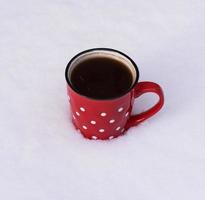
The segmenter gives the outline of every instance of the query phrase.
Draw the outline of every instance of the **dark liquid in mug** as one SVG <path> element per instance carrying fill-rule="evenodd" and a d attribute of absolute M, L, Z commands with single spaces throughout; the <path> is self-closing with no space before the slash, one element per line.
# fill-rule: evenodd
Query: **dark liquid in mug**
<path fill-rule="evenodd" d="M 75 66 L 71 73 L 71 77 L 70 78 L 72 86 L 81 94 L 95 99 L 107 99 L 116 97 L 126 93 L 130 88 L 132 86 L 133 78 L 132 74 L 129 68 L 123 63 L 117 60 L 111 58 L 105 57 L 93 57 L 83 61 Z"/>

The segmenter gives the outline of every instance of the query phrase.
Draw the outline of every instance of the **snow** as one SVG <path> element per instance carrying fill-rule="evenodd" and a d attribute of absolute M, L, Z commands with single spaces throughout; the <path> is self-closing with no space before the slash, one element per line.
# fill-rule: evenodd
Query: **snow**
<path fill-rule="evenodd" d="M 170 1 L 116 0 L 109 1 L 99 0 L 34 0 L 0 0 L 0 154 L 0 198 L 6 200 L 62 200 L 66 199 L 83 200 L 114 200 L 129 199 L 148 200 L 152 199 L 161 200 L 191 200 L 195 199 L 204 200 L 205 196 L 205 125 L 204 121 L 205 105 L 205 69 L 204 64 L 205 42 L 205 2 L 201 0 L 174 0 Z M 70 120 L 68 102 L 64 72 L 65 67 L 71 57 L 83 50 L 96 47 L 111 47 L 125 52 L 136 61 L 140 70 L 140 80 L 150 80 L 161 84 L 165 92 L 166 103 L 161 112 L 137 127 L 132 128 L 125 136 L 107 142 L 86 140 L 75 130 Z M 153 95 L 145 95 L 135 102 L 135 112 L 140 112 L 153 104 L 156 99 Z"/>

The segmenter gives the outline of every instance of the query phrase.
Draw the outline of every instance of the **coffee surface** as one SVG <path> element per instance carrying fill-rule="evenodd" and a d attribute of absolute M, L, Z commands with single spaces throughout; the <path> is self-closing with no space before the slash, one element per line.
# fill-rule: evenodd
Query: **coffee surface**
<path fill-rule="evenodd" d="M 111 58 L 105 57 L 92 57 L 94 58 L 89 58 L 83 61 L 75 66 L 71 73 L 71 77 L 70 78 L 72 86 L 81 94 L 91 98 L 100 99 L 107 99 L 116 97 L 126 93 L 130 88 L 132 86 L 133 78 L 132 74 L 129 68 L 123 63 L 117 60 Z"/>

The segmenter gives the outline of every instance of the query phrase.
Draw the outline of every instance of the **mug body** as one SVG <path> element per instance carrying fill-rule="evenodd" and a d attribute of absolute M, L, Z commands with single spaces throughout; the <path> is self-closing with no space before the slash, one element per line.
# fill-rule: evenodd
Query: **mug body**
<path fill-rule="evenodd" d="M 133 89 L 126 94 L 121 97 L 115 99 L 109 100 L 95 100 L 82 96 L 77 93 L 68 85 L 68 94 L 70 97 L 70 104 L 72 116 L 72 120 L 76 128 L 80 130 L 80 131 L 86 138 L 93 139 L 102 139 L 102 140 L 115 138 L 121 135 L 125 132 L 125 126 L 130 116 L 131 111 L 134 100 L 134 96 Z"/>

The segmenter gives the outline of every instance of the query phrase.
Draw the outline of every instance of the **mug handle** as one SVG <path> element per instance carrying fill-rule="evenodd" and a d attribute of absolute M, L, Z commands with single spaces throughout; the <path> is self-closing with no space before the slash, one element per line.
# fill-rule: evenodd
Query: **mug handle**
<path fill-rule="evenodd" d="M 158 95 L 159 97 L 159 101 L 151 108 L 146 111 L 136 115 L 130 117 L 125 127 L 125 129 L 129 129 L 130 127 L 135 126 L 157 113 L 162 107 L 164 103 L 164 95 L 161 87 L 157 84 L 153 82 L 149 82 L 145 81 L 147 82 L 140 82 L 135 86 L 134 91 L 134 98 L 138 98 L 140 96 L 145 93 L 154 93 Z"/>

